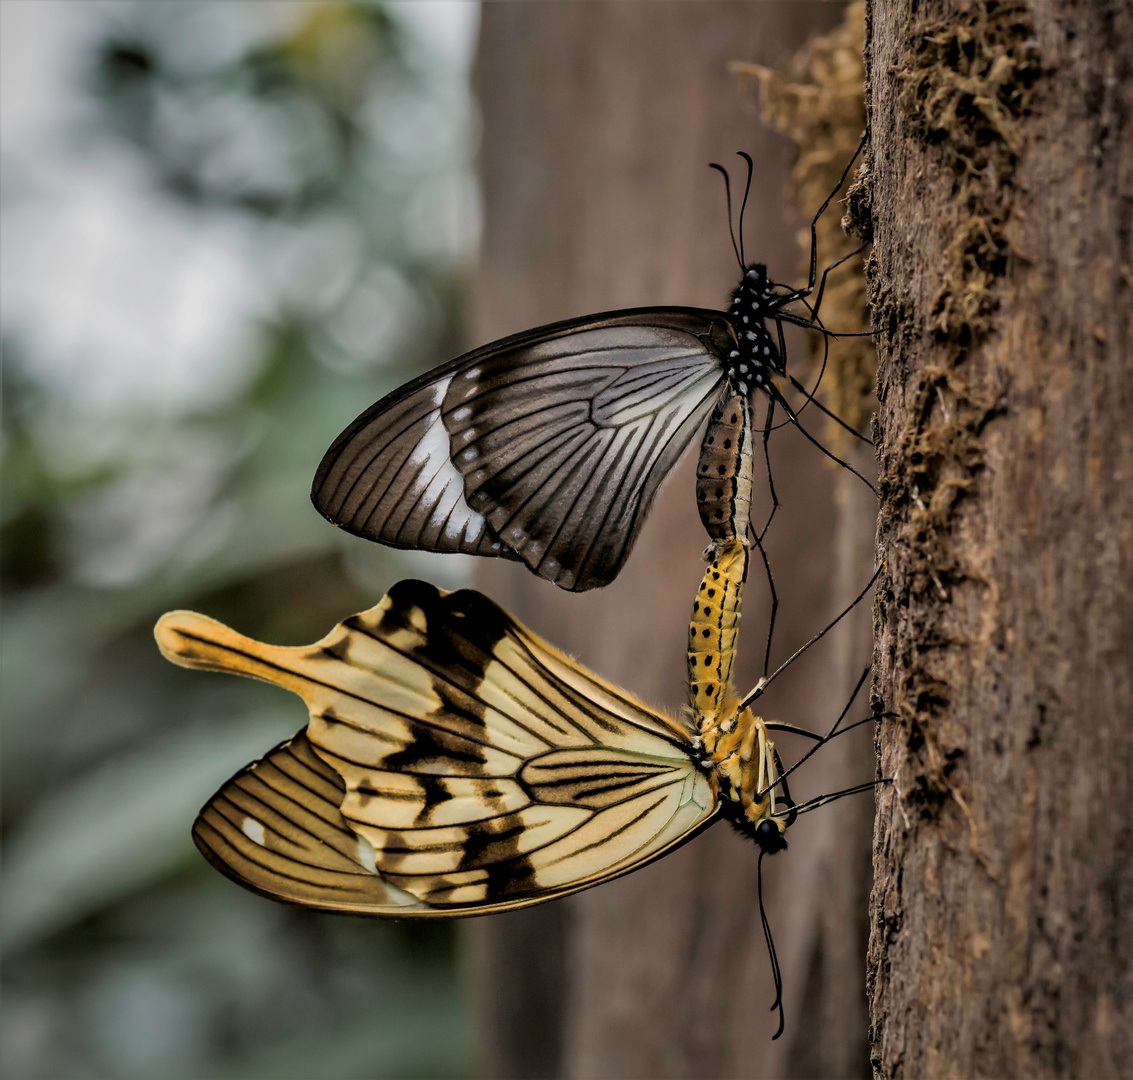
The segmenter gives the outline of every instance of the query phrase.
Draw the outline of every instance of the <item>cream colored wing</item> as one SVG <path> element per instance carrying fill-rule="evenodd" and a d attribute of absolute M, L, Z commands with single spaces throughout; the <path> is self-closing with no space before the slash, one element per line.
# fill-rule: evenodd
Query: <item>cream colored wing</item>
<path fill-rule="evenodd" d="M 689 736 L 680 725 L 595 676 L 536 637 L 484 596 L 470 590 L 447 594 L 423 582 L 405 581 L 395 585 L 377 607 L 347 620 L 316 645 L 293 648 L 264 646 L 194 612 L 170 612 L 156 626 L 162 653 L 178 664 L 253 676 L 291 689 L 306 701 L 312 715 L 307 730 L 231 780 L 201 812 L 194 835 L 211 862 L 245 885 L 274 897 L 312 907 L 394 916 L 471 914 L 532 904 L 597 884 L 650 861 L 700 831 L 719 811 L 714 782 L 689 758 Z"/>

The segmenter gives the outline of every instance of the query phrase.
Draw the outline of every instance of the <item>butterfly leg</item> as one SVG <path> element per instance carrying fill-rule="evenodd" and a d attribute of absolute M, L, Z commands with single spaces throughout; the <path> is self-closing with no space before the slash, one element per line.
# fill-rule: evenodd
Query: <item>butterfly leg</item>
<path fill-rule="evenodd" d="M 814 292 L 817 279 L 817 224 L 834 198 L 842 188 L 851 169 L 861 153 L 868 138 L 868 130 L 863 135 L 856 151 L 844 170 L 837 184 L 820 207 L 812 220 L 810 227 L 811 239 L 810 266 L 807 286 L 792 293 L 782 299 L 782 303 L 787 303 L 804 298 Z"/>
<path fill-rule="evenodd" d="M 768 676 L 759 679 L 755 687 L 745 696 L 740 705 L 741 709 L 750 707 L 765 691 L 767 686 L 772 682 L 800 656 L 819 641 L 856 607 L 872 588 L 883 567 L 879 565 L 857 597 L 845 608 L 825 627 L 813 636 L 782 663 Z"/>
<path fill-rule="evenodd" d="M 827 280 L 828 274 L 856 255 L 861 253 L 869 244 L 863 243 L 856 248 L 827 266 L 823 271 L 818 287 L 813 307 L 809 308 L 812 320 L 817 322 Z"/>
<path fill-rule="evenodd" d="M 749 528 L 752 532 L 754 545 L 758 550 L 762 560 L 770 592 L 771 606 L 762 675 L 765 679 L 768 672 L 770 655 L 778 605 L 778 599 L 771 570 L 764 546 L 759 538 L 754 536 L 754 531 Z"/>
<path fill-rule="evenodd" d="M 822 327 L 793 317 L 786 313 L 779 312 L 775 316 L 780 355 L 784 360 L 784 369 L 786 365 L 786 348 L 782 325 L 784 321 L 809 329 L 818 329 L 823 335 L 823 359 L 818 376 L 813 387 L 809 390 L 798 380 L 787 371 L 786 376 L 794 388 L 804 395 L 805 401 L 794 413 L 797 418 L 812 402 L 822 413 L 835 422 L 855 438 L 872 446 L 872 440 L 858 432 L 836 414 L 823 405 L 816 395 L 827 368 L 829 356 L 829 338 L 840 336 L 831 333 Z M 873 336 L 853 334 L 843 336 Z"/>
<path fill-rule="evenodd" d="M 829 730 L 824 736 L 816 737 L 814 733 L 804 732 L 789 725 L 772 725 L 781 730 L 792 730 L 816 739 L 814 745 L 797 761 L 788 769 L 783 771 L 780 764 L 779 782 L 794 772 L 820 748 L 839 734 L 858 726 L 862 722 L 857 722 L 849 728 L 841 729 L 842 722 L 852 707 L 855 700 L 870 671 L 870 666 L 866 666 L 853 690 L 849 699 Z"/>
<path fill-rule="evenodd" d="M 856 476 L 877 496 L 877 491 L 873 484 L 851 465 L 827 449 L 798 422 L 797 415 L 778 391 L 776 389 L 777 400 L 787 413 L 791 422 L 803 436 L 829 458 Z"/>

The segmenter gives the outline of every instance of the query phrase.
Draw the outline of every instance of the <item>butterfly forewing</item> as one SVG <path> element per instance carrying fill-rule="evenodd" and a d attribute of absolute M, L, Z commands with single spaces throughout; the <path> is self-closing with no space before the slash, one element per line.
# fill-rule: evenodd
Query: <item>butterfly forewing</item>
<path fill-rule="evenodd" d="M 505 339 L 446 364 L 378 403 L 347 429 L 326 454 L 311 495 L 320 512 L 352 532 L 396 546 L 521 557 L 536 573 L 568 589 L 582 590 L 608 584 L 623 566 L 654 496 L 709 411 L 724 380 L 724 357 L 736 343 L 730 326 L 719 312 L 659 308 L 621 312 L 557 324 Z"/>
<path fill-rule="evenodd" d="M 441 406 L 453 373 L 419 379 L 382 400 L 340 435 L 325 456 L 314 481 L 311 498 L 325 517 L 351 532 L 396 547 L 516 558 L 487 527 L 483 516 L 471 510 L 464 497 L 462 477 L 450 460 L 448 435 L 441 419 Z"/>
<path fill-rule="evenodd" d="M 280 684 L 302 695 L 312 714 L 307 730 L 231 780 L 203 810 L 194 834 L 209 858 L 235 879 L 269 895 L 310 906 L 389 915 L 468 914 L 535 903 L 602 881 L 650 861 L 712 821 L 718 809 L 712 783 L 688 755 L 689 736 L 681 726 L 580 667 L 516 623 L 493 603 L 474 591 L 446 593 L 412 580 L 395 586 L 378 607 L 349 619 L 312 647 L 279 648 L 252 641 L 203 616 L 177 611 L 159 622 L 157 640 L 168 657 L 185 665 L 237 672 Z"/>

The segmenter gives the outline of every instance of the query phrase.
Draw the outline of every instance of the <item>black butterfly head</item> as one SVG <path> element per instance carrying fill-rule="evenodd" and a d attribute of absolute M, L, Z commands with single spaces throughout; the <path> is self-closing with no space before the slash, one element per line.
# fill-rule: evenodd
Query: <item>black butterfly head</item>
<path fill-rule="evenodd" d="M 776 819 L 765 819 L 754 829 L 754 837 L 763 854 L 774 854 L 787 848 L 787 842 L 784 829 Z"/>

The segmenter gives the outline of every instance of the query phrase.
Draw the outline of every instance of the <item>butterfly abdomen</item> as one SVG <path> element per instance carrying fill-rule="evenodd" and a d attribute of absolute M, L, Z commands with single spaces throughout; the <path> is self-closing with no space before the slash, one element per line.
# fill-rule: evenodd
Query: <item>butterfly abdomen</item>
<path fill-rule="evenodd" d="M 744 539 L 733 539 L 722 544 L 713 558 L 701 582 L 694 605 L 689 634 L 688 658 L 690 697 L 698 728 L 702 726 L 701 717 L 714 715 L 727 706 L 733 694 L 731 681 L 740 616 L 740 603 L 748 566 L 749 550 Z"/>
<path fill-rule="evenodd" d="M 723 398 L 714 410 L 702 443 L 697 468 L 697 501 L 701 519 L 710 538 L 717 544 L 746 536 L 750 515 L 752 492 L 752 423 L 750 400 L 746 394 L 734 393 Z"/>

